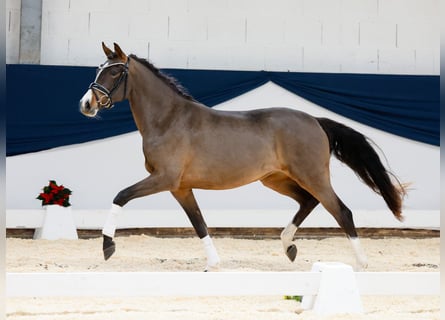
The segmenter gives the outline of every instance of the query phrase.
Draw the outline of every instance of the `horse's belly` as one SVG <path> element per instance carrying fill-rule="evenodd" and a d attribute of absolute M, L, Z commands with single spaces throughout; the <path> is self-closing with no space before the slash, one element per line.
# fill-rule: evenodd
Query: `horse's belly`
<path fill-rule="evenodd" d="M 253 164 L 251 165 L 241 166 L 239 164 L 222 168 L 223 163 L 212 166 L 206 166 L 206 168 L 201 168 L 197 170 L 189 170 L 184 173 L 181 183 L 181 188 L 190 188 L 216 190 L 230 189 L 242 186 L 258 180 L 271 173 L 272 172 L 277 170 L 276 166 L 272 165 L 257 165 Z"/>

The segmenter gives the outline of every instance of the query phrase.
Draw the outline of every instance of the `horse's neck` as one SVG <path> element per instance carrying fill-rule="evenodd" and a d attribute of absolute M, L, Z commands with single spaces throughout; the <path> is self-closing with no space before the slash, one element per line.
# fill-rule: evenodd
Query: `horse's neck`
<path fill-rule="evenodd" d="M 145 132 L 153 132 L 166 130 L 179 112 L 185 112 L 183 107 L 185 99 L 175 92 L 166 84 L 149 70 L 142 66 L 138 66 L 133 74 L 129 100 L 135 122 L 143 137 Z"/>

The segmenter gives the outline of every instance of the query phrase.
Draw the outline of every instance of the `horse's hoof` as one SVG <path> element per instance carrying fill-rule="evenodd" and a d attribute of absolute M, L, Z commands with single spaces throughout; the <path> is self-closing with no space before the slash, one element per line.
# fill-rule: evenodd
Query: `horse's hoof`
<path fill-rule="evenodd" d="M 103 236 L 103 249 L 104 259 L 107 260 L 114 254 L 115 250 L 115 244 L 111 237 L 104 235 Z"/>
<path fill-rule="evenodd" d="M 292 244 L 287 248 L 286 253 L 287 257 L 289 258 L 291 262 L 294 262 L 297 255 L 297 248 L 295 244 Z"/>

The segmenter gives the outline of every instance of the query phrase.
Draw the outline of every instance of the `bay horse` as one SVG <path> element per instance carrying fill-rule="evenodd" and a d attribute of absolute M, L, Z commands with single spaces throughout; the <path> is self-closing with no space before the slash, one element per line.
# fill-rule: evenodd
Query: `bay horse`
<path fill-rule="evenodd" d="M 95 117 L 100 110 L 111 108 L 114 103 L 128 99 L 135 123 L 142 137 L 145 166 L 149 176 L 119 192 L 114 199 L 102 231 L 104 260 L 108 260 L 115 251 L 114 237 L 117 224 L 117 218 L 123 206 L 133 199 L 165 191 L 169 191 L 183 208 L 203 244 L 207 260 L 206 270 L 218 267 L 220 260 L 192 190 L 197 189 L 221 190 L 238 187 L 259 180 L 267 187 L 298 202 L 299 210 L 280 234 L 285 254 L 293 263 L 297 254 L 297 248 L 293 240 L 298 227 L 319 203 L 332 215 L 350 240 L 356 257 L 357 267 L 361 269 L 367 267 L 367 259 L 360 245 L 351 212 L 335 193 L 330 182 L 330 159 L 331 153 L 347 165 L 374 191 L 382 196 L 388 207 L 397 219 L 402 220 L 402 200 L 405 193 L 404 187 L 382 163 L 374 148 L 365 136 L 351 128 L 326 118 L 316 118 L 304 112 L 283 108 L 269 108 L 243 112 L 231 112 L 215 110 L 198 102 L 170 77 L 164 74 L 147 60 L 132 55 L 126 55 L 115 42 L 114 51 L 102 43 L 102 48 L 108 60 L 98 68 L 96 78 L 80 101 L 80 110 L 85 116 Z"/>

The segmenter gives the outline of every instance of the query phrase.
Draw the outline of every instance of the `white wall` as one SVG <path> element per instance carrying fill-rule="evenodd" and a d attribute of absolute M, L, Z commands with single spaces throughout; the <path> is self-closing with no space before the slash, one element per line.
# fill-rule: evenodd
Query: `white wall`
<path fill-rule="evenodd" d="M 207 0 L 43 0 L 41 56 L 41 64 L 74 65 L 85 65 L 96 66 L 104 60 L 100 47 L 101 41 L 120 43 L 125 50 L 143 57 L 149 57 L 158 67 L 171 68 L 299 71 L 371 73 L 439 74 L 440 41 L 439 14 L 439 0 Z M 7 0 L 7 63 L 15 63 L 18 55 L 18 42 L 20 19 L 20 0 Z"/>
<path fill-rule="evenodd" d="M 135 182 L 146 177 L 139 133 L 132 133 L 121 136 L 88 143 L 25 155 L 6 158 L 7 198 L 7 209 L 40 208 L 40 202 L 34 199 L 48 179 L 55 179 L 73 190 L 72 202 L 74 209 L 108 209 L 117 192 Z M 440 198 L 439 194 L 440 186 L 439 180 L 440 164 L 439 148 L 415 142 L 376 130 L 331 113 L 269 82 L 258 89 L 215 107 L 219 109 L 232 110 L 286 106 L 306 111 L 316 116 L 326 116 L 349 125 L 369 136 L 383 151 L 391 168 L 403 182 L 411 182 L 412 186 L 405 204 L 405 209 L 439 210 Z M 296 207 L 293 201 L 264 188 L 259 182 L 245 187 L 226 191 L 197 191 L 196 195 L 203 211 L 207 209 L 291 209 Z M 335 190 L 348 206 L 353 210 L 374 209 L 386 209 L 383 200 L 364 185 L 348 167 L 333 159 L 331 167 L 332 179 Z M 179 209 L 178 205 L 170 194 L 164 193 L 131 201 L 126 208 L 154 210 L 161 209 Z"/>
<path fill-rule="evenodd" d="M 12 64 L 19 62 L 20 33 L 20 25 L 21 1 L 19 0 L 6 0 L 6 10 L 5 14 L 6 18 L 6 28 L 5 26 L 6 34 L 6 62 Z"/>

